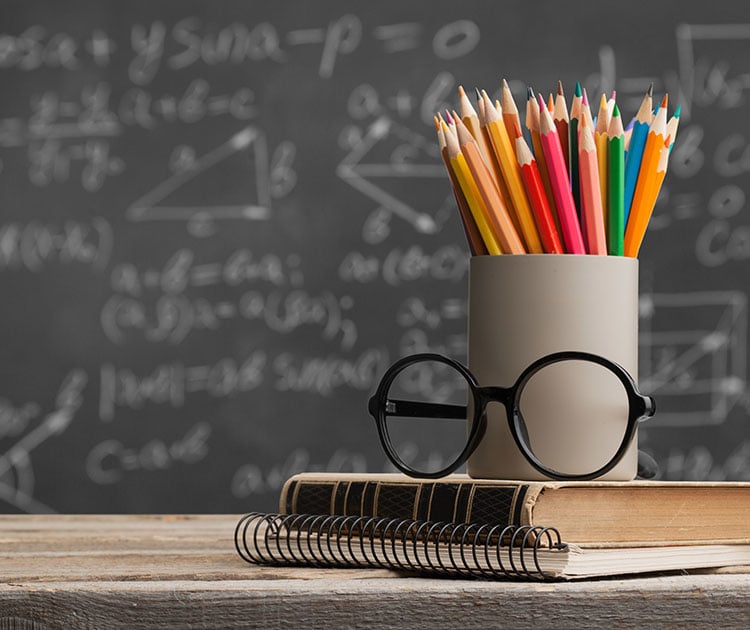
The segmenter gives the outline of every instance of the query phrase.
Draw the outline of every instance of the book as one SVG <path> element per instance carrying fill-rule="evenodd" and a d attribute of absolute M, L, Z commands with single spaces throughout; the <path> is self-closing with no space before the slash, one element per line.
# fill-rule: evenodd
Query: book
<path fill-rule="evenodd" d="M 324 567 L 383 568 L 434 576 L 547 580 L 569 580 L 608 576 L 745 565 L 750 571 L 750 545 L 679 545 L 632 547 L 588 547 L 564 542 L 554 527 L 453 523 L 355 516 L 250 513 L 242 518 L 235 529 L 235 546 L 241 557 L 248 562 L 260 564 Z"/>
<path fill-rule="evenodd" d="M 567 543 L 607 545 L 750 544 L 750 482 L 677 482 L 655 481 L 607 482 L 528 482 L 476 479 L 463 475 L 453 475 L 437 480 L 419 480 L 399 474 L 300 473 L 289 478 L 282 487 L 279 512 L 391 518 L 462 523 L 484 523 L 536 527 L 553 525 Z"/>

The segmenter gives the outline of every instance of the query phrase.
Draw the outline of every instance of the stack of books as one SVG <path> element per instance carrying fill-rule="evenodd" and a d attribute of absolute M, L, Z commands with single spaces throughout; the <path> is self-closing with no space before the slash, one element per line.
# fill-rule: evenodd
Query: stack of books
<path fill-rule="evenodd" d="M 545 579 L 571 579 L 660 572 L 750 566 L 750 482 L 528 482 L 474 479 L 458 474 L 438 480 L 420 480 L 397 474 L 301 473 L 287 480 L 282 490 L 278 514 L 251 513 L 240 519 L 235 532 L 235 544 L 240 555 L 248 561 L 264 564 L 390 568 L 421 573 L 459 577 Z"/>

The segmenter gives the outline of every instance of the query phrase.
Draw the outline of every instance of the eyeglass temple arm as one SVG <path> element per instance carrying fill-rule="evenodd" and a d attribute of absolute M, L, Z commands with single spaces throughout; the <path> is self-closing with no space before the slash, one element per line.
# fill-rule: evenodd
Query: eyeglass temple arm
<path fill-rule="evenodd" d="M 415 417 L 451 419 L 463 420 L 467 420 L 467 407 L 464 405 L 458 405 L 391 399 L 387 399 L 385 407 L 385 411 L 386 415 L 396 415 L 404 417 Z"/>

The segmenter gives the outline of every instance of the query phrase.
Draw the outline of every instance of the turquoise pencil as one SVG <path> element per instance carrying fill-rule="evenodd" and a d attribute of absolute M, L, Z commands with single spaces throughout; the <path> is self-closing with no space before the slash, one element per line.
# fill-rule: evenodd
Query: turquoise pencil
<path fill-rule="evenodd" d="M 652 104 L 653 84 L 651 84 L 646 93 L 636 116 L 625 160 L 624 207 L 624 219 L 626 225 L 628 219 L 638 177 L 639 170 L 652 117 Z"/>

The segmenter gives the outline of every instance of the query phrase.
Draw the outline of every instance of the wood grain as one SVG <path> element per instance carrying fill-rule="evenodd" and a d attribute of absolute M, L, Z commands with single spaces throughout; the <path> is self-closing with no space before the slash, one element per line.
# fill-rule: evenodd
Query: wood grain
<path fill-rule="evenodd" d="M 529 628 L 672 627 L 726 627 L 750 627 L 750 574 L 720 573 L 565 583 L 491 582 L 417 578 L 386 570 L 359 570 L 261 567 L 246 564 L 233 549 L 233 529 L 240 516 L 45 516 L 0 516 L 0 630 L 32 630 L 94 628 L 348 628 L 476 628 L 499 627 Z"/>

